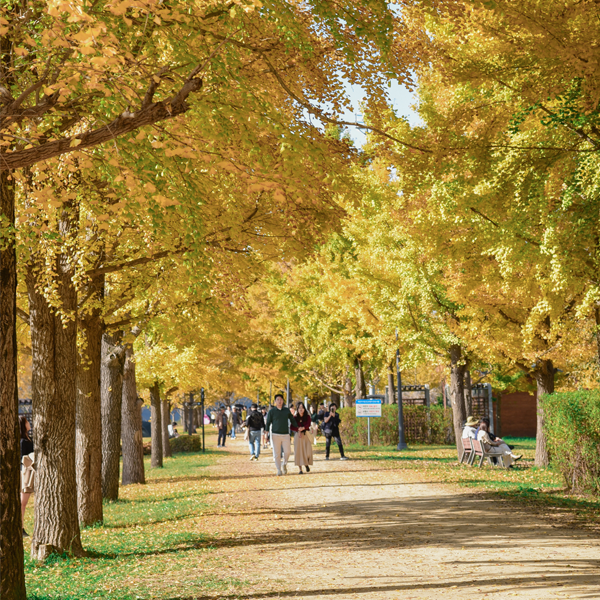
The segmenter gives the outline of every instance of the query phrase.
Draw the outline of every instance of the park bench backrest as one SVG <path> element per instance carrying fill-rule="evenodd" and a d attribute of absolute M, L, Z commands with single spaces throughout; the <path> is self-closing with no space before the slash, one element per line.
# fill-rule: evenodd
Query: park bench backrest
<path fill-rule="evenodd" d="M 468 438 L 462 438 L 463 449 L 467 452 L 471 452 L 472 450 L 472 443 L 471 445 L 472 438 L 466 437 Z"/>
<path fill-rule="evenodd" d="M 473 451 L 477 456 L 481 456 L 484 453 L 483 448 L 480 441 L 476 439 L 472 438 L 472 445 Z"/>

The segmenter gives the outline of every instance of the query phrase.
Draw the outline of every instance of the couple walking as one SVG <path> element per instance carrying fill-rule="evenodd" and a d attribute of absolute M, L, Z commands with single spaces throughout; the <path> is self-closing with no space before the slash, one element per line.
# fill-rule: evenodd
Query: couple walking
<path fill-rule="evenodd" d="M 291 450 L 291 442 L 290 429 L 295 432 L 294 441 L 294 449 L 295 465 L 299 467 L 299 474 L 303 474 L 302 467 L 306 467 L 306 472 L 310 472 L 310 467 L 313 463 L 313 459 L 310 432 L 311 419 L 303 403 L 298 404 L 295 416 L 284 403 L 283 395 L 277 394 L 275 398 L 275 407 L 271 408 L 267 416 L 266 430 L 271 429 L 271 442 L 278 476 L 287 474 L 287 465 Z"/>

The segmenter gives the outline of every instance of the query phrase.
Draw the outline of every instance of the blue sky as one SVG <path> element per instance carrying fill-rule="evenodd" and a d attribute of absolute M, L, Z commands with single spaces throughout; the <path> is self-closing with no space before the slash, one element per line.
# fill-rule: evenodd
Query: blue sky
<path fill-rule="evenodd" d="M 411 107 L 415 102 L 415 96 L 404 87 L 393 81 L 389 93 L 392 103 L 398 114 L 407 117 L 410 125 L 417 125 L 420 121 L 419 116 Z M 348 93 L 353 105 L 353 110 L 345 113 L 341 116 L 344 121 L 360 122 L 362 112 L 360 108 L 361 102 L 366 95 L 365 91 L 361 86 L 348 84 L 347 89 Z M 362 146 L 366 140 L 366 135 L 357 128 L 349 128 L 349 132 L 353 140 L 358 146 Z"/>

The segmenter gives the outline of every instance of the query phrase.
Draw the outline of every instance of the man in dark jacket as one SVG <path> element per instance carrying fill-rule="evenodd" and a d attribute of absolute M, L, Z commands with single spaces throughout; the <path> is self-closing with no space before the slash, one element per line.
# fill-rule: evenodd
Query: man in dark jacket
<path fill-rule="evenodd" d="M 237 428 L 240 424 L 240 419 L 241 415 L 238 412 L 237 407 L 234 406 L 232 409 L 232 412 L 231 417 L 232 421 L 231 436 L 230 434 L 231 439 L 236 439 L 236 434 Z"/>
<path fill-rule="evenodd" d="M 340 435 L 339 428 L 341 420 L 336 411 L 337 409 L 336 405 L 333 402 L 329 407 L 329 412 L 325 414 L 323 421 L 321 425 L 321 429 L 325 436 L 326 440 L 326 460 L 329 460 L 331 442 L 332 438 L 336 440 L 341 456 L 341 460 L 349 460 L 345 456 L 343 446 Z"/>
<path fill-rule="evenodd" d="M 251 404 L 251 411 L 244 424 L 244 426 L 248 428 L 248 440 L 251 457 L 250 461 L 258 460 L 260 454 L 261 444 L 261 434 L 265 427 L 265 422 L 262 413 L 258 411 L 258 407 L 256 403 Z"/>
<path fill-rule="evenodd" d="M 271 438 L 273 450 L 273 454 L 278 476 L 287 475 L 287 464 L 291 450 L 290 423 L 293 427 L 297 426 L 296 419 L 287 406 L 284 406 L 284 396 L 278 393 L 275 397 L 275 407 L 271 408 L 267 416 L 266 429 L 271 429 Z M 283 450 L 283 464 L 281 460 Z"/>
<path fill-rule="evenodd" d="M 227 427 L 228 421 L 226 413 L 224 408 L 221 408 L 216 418 L 216 423 L 218 430 L 218 447 L 225 447 L 225 443 L 227 434 Z"/>

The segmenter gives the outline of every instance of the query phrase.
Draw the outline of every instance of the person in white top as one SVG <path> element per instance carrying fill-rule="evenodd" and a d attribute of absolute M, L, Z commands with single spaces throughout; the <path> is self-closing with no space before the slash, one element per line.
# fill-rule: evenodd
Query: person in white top
<path fill-rule="evenodd" d="M 480 421 L 472 416 L 469 416 L 466 423 L 462 433 L 462 438 L 469 438 L 476 439 L 477 435 L 476 428 Z"/>
<path fill-rule="evenodd" d="M 497 454 L 502 456 L 503 463 L 506 468 L 510 468 L 514 462 L 522 458 L 522 455 L 515 455 L 504 441 L 498 438 L 499 439 L 492 440 L 489 435 L 487 423 L 483 421 L 480 424 L 479 431 L 476 438 L 482 443 L 486 452 L 493 454 Z"/>

